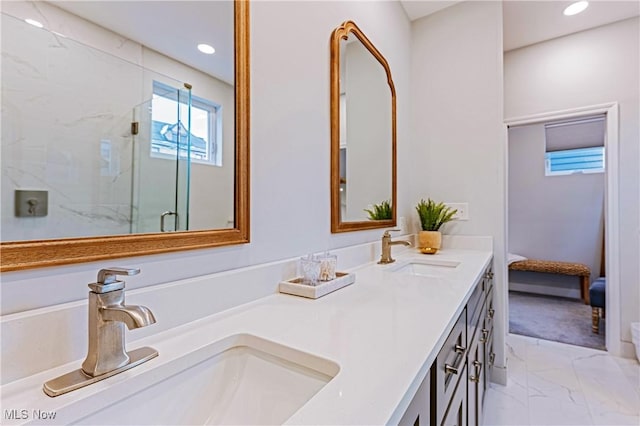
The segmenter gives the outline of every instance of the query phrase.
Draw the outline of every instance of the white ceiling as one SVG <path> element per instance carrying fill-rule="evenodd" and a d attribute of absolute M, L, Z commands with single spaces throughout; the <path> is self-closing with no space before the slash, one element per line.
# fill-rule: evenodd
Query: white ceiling
<path fill-rule="evenodd" d="M 233 11 L 232 1 L 149 1 L 145 0 L 131 1 L 83 1 L 51 0 L 51 2 L 68 11 L 141 43 L 155 50 L 230 83 L 234 82 Z M 585 12 L 571 17 L 564 16 L 561 11 L 573 1 L 554 0 L 550 1 L 503 1 L 504 51 L 510 50 L 635 16 L 640 15 L 640 0 L 625 1 L 605 0 L 592 1 Z M 461 1 L 400 0 L 410 19 L 415 20 L 456 4 Z M 214 46 L 216 51 L 215 55 L 205 55 L 196 50 L 196 44 L 205 42 Z"/>
<path fill-rule="evenodd" d="M 461 1 L 438 1 L 416 0 L 401 0 L 401 3 L 407 14 L 410 20 L 415 20 L 431 14 L 460 2 Z"/>
<path fill-rule="evenodd" d="M 505 1 L 503 7 L 503 36 L 504 50 L 506 51 L 607 24 L 640 15 L 640 1 L 606 1 L 590 1 L 589 7 L 582 13 L 572 16 L 564 16 L 562 12 L 572 1 Z"/>
<path fill-rule="evenodd" d="M 145 0 L 131 1 L 79 1 L 51 0 L 50 2 L 59 7 L 186 64 L 229 83 L 234 84 L 234 36 L 233 3 L 229 1 L 149 1 Z M 212 55 L 207 55 L 196 50 L 199 43 L 211 44 L 217 51 Z"/>
<path fill-rule="evenodd" d="M 562 14 L 564 8 L 574 1 L 554 0 L 550 1 L 503 1 L 503 35 L 504 51 L 511 50 L 599 26 L 640 15 L 640 1 L 622 1 L 608 0 L 590 1 L 589 7 L 584 12 L 577 15 L 567 17 Z M 415 20 L 461 2 L 457 1 L 400 0 L 410 19 Z"/>

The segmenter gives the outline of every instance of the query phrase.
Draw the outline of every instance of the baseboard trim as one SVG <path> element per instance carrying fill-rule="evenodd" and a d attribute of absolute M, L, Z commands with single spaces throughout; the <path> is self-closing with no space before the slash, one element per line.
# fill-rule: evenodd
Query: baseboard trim
<path fill-rule="evenodd" d="M 491 370 L 490 381 L 493 383 L 499 384 L 505 386 L 507 385 L 507 367 L 503 367 L 495 366 L 495 364 Z"/>
<path fill-rule="evenodd" d="M 634 344 L 626 341 L 621 341 L 620 344 L 620 353 L 618 354 L 613 354 L 624 358 L 635 359 L 636 359 L 635 347 Z"/>

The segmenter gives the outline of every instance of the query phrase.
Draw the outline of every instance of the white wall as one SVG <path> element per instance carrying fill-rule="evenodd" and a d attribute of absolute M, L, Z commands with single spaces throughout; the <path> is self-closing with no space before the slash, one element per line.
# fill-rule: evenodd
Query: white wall
<path fill-rule="evenodd" d="M 410 24 L 399 2 L 251 2 L 251 243 L 239 246 L 115 260 L 2 274 L 2 312 L 6 313 L 86 298 L 86 283 L 94 282 L 98 268 L 114 265 L 139 266 L 143 274 L 128 280 L 128 288 L 141 287 L 300 255 L 309 252 L 380 240 L 382 229 L 331 235 L 330 230 L 330 204 L 329 39 L 332 30 L 346 19 L 354 20 L 387 59 L 393 72 L 398 98 L 398 203 L 400 216 L 413 214 L 408 192 L 412 151 L 408 138 L 409 98 Z"/>
<path fill-rule="evenodd" d="M 502 8 L 500 2 L 463 2 L 414 22 L 412 30 L 412 128 L 414 133 L 411 148 L 414 156 L 408 166 L 412 176 L 408 183 L 411 187 L 410 203 L 414 206 L 420 198 L 430 197 L 438 201 L 469 203 L 470 220 L 447 224 L 443 229 L 444 233 L 470 235 L 490 235 L 494 237 L 496 300 L 499 312 L 503 312 L 506 305 L 505 266 L 505 161 L 504 157 L 505 137 L 503 122 L 502 39 Z M 502 348 L 506 331 L 505 318 L 496 318 L 496 365 L 501 368 L 506 364 Z M 411 220 L 418 221 L 415 212 Z"/>
<path fill-rule="evenodd" d="M 508 177 L 508 251 L 530 258 L 584 263 L 590 267 L 592 281 L 599 276 L 604 222 L 604 173 L 545 176 L 545 129 L 543 123 L 508 128 L 508 157 L 509 172 Z M 532 281 L 530 276 L 510 271 L 511 282 L 532 283 L 544 287 L 545 281 L 539 282 L 536 276 Z M 579 277 L 563 277 L 562 282 L 569 284 L 568 288 L 579 290 Z M 555 281 L 546 290 L 553 290 L 559 286 Z"/>
<path fill-rule="evenodd" d="M 383 230 L 330 234 L 330 133 L 329 108 L 330 94 L 329 41 L 332 30 L 346 20 L 353 20 L 388 60 L 401 100 L 398 104 L 398 138 L 402 147 L 399 162 L 400 168 L 410 155 L 408 144 L 408 116 L 410 25 L 401 5 L 396 1 L 368 2 L 252 2 L 252 142 L 252 263 L 298 255 L 314 249 L 341 247 L 362 242 L 378 240 Z M 399 191 L 399 207 L 408 203 Z M 399 176 L 398 191 L 408 182 Z M 399 216 L 407 215 L 407 210 L 400 208 Z M 284 48 L 273 48 L 286 42 Z"/>
<path fill-rule="evenodd" d="M 611 102 L 619 102 L 619 221 L 620 227 L 619 256 L 620 279 L 621 327 L 622 341 L 630 342 L 629 323 L 640 321 L 638 305 L 640 298 L 640 274 L 637 266 L 640 255 L 639 229 L 640 212 L 638 188 L 640 180 L 639 144 L 640 134 L 640 56 L 639 18 L 634 18 L 505 53 L 505 118 L 512 118 Z"/>

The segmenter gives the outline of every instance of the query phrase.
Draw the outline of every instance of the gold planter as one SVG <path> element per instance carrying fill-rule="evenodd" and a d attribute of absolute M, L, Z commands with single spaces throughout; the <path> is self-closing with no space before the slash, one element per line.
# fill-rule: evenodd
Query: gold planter
<path fill-rule="evenodd" d="M 420 231 L 418 235 L 418 247 L 421 253 L 426 254 L 435 254 L 441 247 L 442 235 L 440 231 Z"/>

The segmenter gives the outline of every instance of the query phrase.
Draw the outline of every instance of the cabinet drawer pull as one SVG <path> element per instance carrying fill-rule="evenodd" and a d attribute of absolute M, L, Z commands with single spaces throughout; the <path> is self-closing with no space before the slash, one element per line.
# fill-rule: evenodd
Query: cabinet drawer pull
<path fill-rule="evenodd" d="M 495 312 L 496 311 L 492 308 L 491 307 L 488 311 L 488 317 L 489 319 L 493 319 Z"/>
<path fill-rule="evenodd" d="M 486 329 L 482 329 L 481 331 L 482 337 L 480 338 L 480 342 L 482 343 L 485 343 L 487 340 L 489 332 L 490 331 Z"/>
<path fill-rule="evenodd" d="M 494 364 L 495 358 L 495 353 L 491 353 L 489 359 L 489 364 L 492 365 Z"/>
<path fill-rule="evenodd" d="M 445 364 L 444 369 L 446 374 L 453 374 L 458 375 L 460 366 L 465 359 L 465 354 L 466 348 L 460 345 L 456 344 L 455 346 L 455 350 L 457 353 L 456 359 L 453 366 L 449 365 L 450 364 Z"/>
<path fill-rule="evenodd" d="M 472 362 L 475 370 L 474 376 L 470 376 L 470 380 L 473 382 L 479 382 L 479 378 L 481 374 L 482 370 L 482 362 L 476 360 Z"/>
<path fill-rule="evenodd" d="M 494 275 L 495 274 L 491 271 L 489 271 L 484 274 L 484 278 L 489 279 L 493 279 Z"/>
<path fill-rule="evenodd" d="M 453 367 L 448 364 L 445 364 L 444 369 L 445 369 L 445 373 L 458 375 L 459 373 L 459 372 L 458 368 Z"/>

